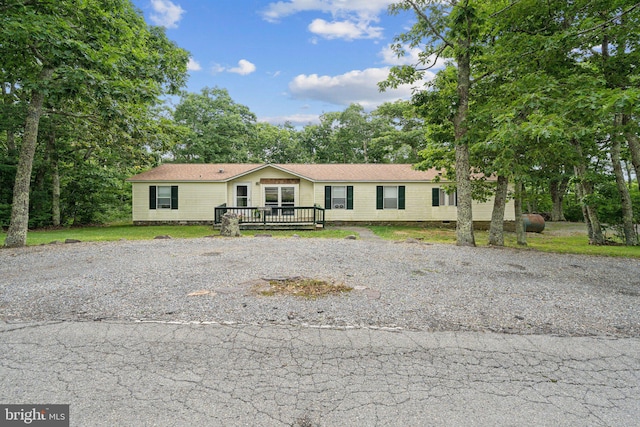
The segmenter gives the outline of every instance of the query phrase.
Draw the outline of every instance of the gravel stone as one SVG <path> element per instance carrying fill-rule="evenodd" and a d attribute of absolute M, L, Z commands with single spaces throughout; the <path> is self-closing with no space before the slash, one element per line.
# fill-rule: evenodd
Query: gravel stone
<path fill-rule="evenodd" d="M 144 320 L 254 324 L 277 324 L 352 327 L 398 328 L 429 331 L 489 331 L 518 334 L 552 334 L 566 336 L 604 335 L 622 337 L 640 337 L 640 264 L 637 259 L 548 254 L 523 249 L 471 248 L 448 245 L 367 240 L 278 238 L 218 238 L 168 239 L 51 245 L 0 250 L 0 321 L 105 320 Z M 257 296 L 251 289 L 264 278 L 301 276 L 343 283 L 355 289 L 349 293 L 310 300 L 291 296 Z M 195 291 L 208 293 L 201 296 L 187 296 Z"/>

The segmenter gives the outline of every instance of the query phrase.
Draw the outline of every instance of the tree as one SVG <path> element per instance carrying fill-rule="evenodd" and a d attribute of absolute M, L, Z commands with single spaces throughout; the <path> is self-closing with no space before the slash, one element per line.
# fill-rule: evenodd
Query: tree
<path fill-rule="evenodd" d="M 282 126 L 276 126 L 266 123 L 258 123 L 256 126 L 256 139 L 250 153 L 251 161 L 273 163 L 304 163 L 309 162 L 311 156 L 304 148 L 301 143 L 300 133 L 290 124 L 286 124 Z"/>
<path fill-rule="evenodd" d="M 203 163 L 245 162 L 249 160 L 249 153 L 255 140 L 256 128 L 256 117 L 247 107 L 232 100 L 227 90 L 219 88 L 210 88 L 204 87 L 199 94 L 189 93 L 182 94 L 180 102 L 176 107 L 173 115 L 175 120 L 186 128 L 188 133 L 173 152 L 176 161 Z"/>
<path fill-rule="evenodd" d="M 475 246 L 472 211 L 472 194 L 469 146 L 467 136 L 468 126 L 467 119 L 469 111 L 473 64 L 480 52 L 486 36 L 484 32 L 486 13 L 483 2 L 468 0 L 451 0 L 447 1 L 431 0 L 407 0 L 390 5 L 390 13 L 412 10 L 419 20 L 409 31 L 396 37 L 397 42 L 393 47 L 397 54 L 404 55 L 404 43 L 413 48 L 424 45 L 424 50 L 420 55 L 420 63 L 413 66 L 406 65 L 392 68 L 389 78 L 380 84 L 380 88 L 396 87 L 402 83 L 414 83 L 422 77 L 425 70 L 433 66 L 438 58 L 448 56 L 454 58 L 456 65 L 456 89 L 457 95 L 455 111 L 452 120 L 454 135 L 456 185 L 458 197 L 458 203 L 456 233 L 457 244 L 464 246 Z"/>
<path fill-rule="evenodd" d="M 183 84 L 188 54 L 167 40 L 162 30 L 147 27 L 142 17 L 127 0 L 87 0 L 81 3 L 65 0 L 9 0 L 2 3 L 0 10 L 3 15 L 0 33 L 0 55 L 3 59 L 4 78 L 25 90 L 25 103 L 28 105 L 14 187 L 11 220 L 5 246 L 25 246 L 29 214 L 29 198 L 31 175 L 38 138 L 38 130 L 46 100 L 76 99 L 80 96 L 93 101 L 94 111 L 98 111 L 101 120 L 107 121 L 127 115 L 131 106 L 137 106 L 155 102 L 163 90 L 174 91 Z"/>
<path fill-rule="evenodd" d="M 610 155 L 617 186 L 620 196 L 622 212 L 622 222 L 626 245 L 638 245 L 638 237 L 635 232 L 633 208 L 629 189 L 625 180 L 621 160 L 621 151 L 622 141 L 625 137 L 625 126 L 629 120 L 640 99 L 640 88 L 632 83 L 632 79 L 640 77 L 635 65 L 640 58 L 640 52 L 637 48 L 640 41 L 637 36 L 631 36 L 631 28 L 636 29 L 640 22 L 640 13 L 631 13 L 639 5 L 635 2 L 628 2 L 610 1 L 596 9 L 597 17 L 606 22 L 600 25 L 602 30 L 596 30 L 598 40 L 601 41 L 600 63 L 601 71 L 605 81 L 606 89 L 612 92 L 615 100 L 613 104 Z M 634 148 L 634 137 L 629 137 L 629 147 L 633 154 Z M 629 8 L 621 10 L 622 5 Z M 627 131 L 626 134 L 628 138 L 631 133 Z"/>
<path fill-rule="evenodd" d="M 383 103 L 370 113 L 380 121 L 378 135 L 372 141 L 374 155 L 383 162 L 396 163 L 418 163 L 420 159 L 419 152 L 425 148 L 424 121 L 418 114 L 416 107 L 409 101 L 400 100 L 392 103 Z"/>

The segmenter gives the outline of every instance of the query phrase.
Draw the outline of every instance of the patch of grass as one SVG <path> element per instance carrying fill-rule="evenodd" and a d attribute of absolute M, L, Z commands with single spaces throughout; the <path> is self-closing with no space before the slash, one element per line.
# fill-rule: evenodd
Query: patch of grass
<path fill-rule="evenodd" d="M 330 295 L 335 295 L 351 291 L 353 288 L 343 284 L 333 284 L 323 280 L 307 278 L 289 278 L 282 280 L 269 280 L 267 289 L 264 285 L 259 285 L 253 289 L 257 293 L 264 296 L 285 295 L 314 299 Z"/>
<path fill-rule="evenodd" d="M 640 246 L 631 247 L 627 246 L 616 246 L 608 245 L 600 246 L 590 245 L 585 232 L 579 232 L 579 224 L 571 223 L 564 224 L 555 222 L 549 230 L 542 233 L 527 233 L 527 247 L 518 246 L 515 233 L 505 232 L 505 246 L 508 247 L 542 251 L 543 252 L 622 257 L 640 258 Z M 370 229 L 377 235 L 384 239 L 393 240 L 404 240 L 408 238 L 416 238 L 427 242 L 449 244 L 456 244 L 456 234 L 454 229 L 413 227 L 403 226 L 371 226 Z M 476 245 L 481 246 L 488 246 L 488 231 L 475 231 Z"/>
<path fill-rule="evenodd" d="M 430 228 L 403 226 L 370 226 L 369 228 L 378 236 L 387 240 L 405 240 L 408 238 L 413 238 L 434 243 L 449 243 L 454 244 L 456 240 L 454 229 L 440 228 Z"/>
<path fill-rule="evenodd" d="M 116 241 L 121 239 L 134 240 L 152 239 L 156 236 L 161 235 L 169 235 L 174 238 L 183 238 L 204 237 L 213 233 L 211 227 L 203 226 L 134 226 L 130 224 L 128 225 L 77 227 L 37 230 L 30 230 L 27 235 L 27 245 L 34 245 L 45 244 L 55 241 L 63 242 L 67 239 L 76 239 L 84 242 L 89 241 Z M 3 243 L 7 233 L 0 233 L 1 242 Z"/>
<path fill-rule="evenodd" d="M 640 258 L 640 246 L 618 246 L 606 245 L 600 246 L 594 245 L 590 245 L 586 235 L 582 236 L 570 235 L 551 236 L 537 233 L 528 233 L 527 238 L 527 247 L 544 252 L 559 253 L 565 253 L 619 257 Z M 515 235 L 514 234 L 507 246 L 517 247 Z"/>
<path fill-rule="evenodd" d="M 219 235 L 219 230 L 215 230 L 210 226 L 188 226 L 172 225 L 150 226 L 135 226 L 130 223 L 119 223 L 114 225 L 34 230 L 28 232 L 27 245 L 47 244 L 53 241 L 63 242 L 67 239 L 76 239 L 84 242 L 93 241 L 116 241 L 121 239 L 134 240 L 152 239 L 159 235 L 168 235 L 174 238 L 194 238 Z M 542 233 L 528 233 L 526 249 L 547 252 L 636 258 L 640 258 L 640 246 L 631 247 L 625 246 L 599 246 L 589 245 L 587 236 L 580 228 L 581 224 L 572 223 L 553 223 Z M 425 242 L 449 244 L 456 244 L 455 229 L 400 226 L 369 226 L 371 230 L 381 238 L 389 240 L 405 240 L 409 238 L 419 239 Z M 356 233 L 345 228 L 326 227 L 320 230 L 242 230 L 242 236 L 247 237 L 268 233 L 275 238 L 288 238 L 295 234 L 302 238 L 335 238 L 340 239 Z M 475 231 L 477 246 L 488 245 L 488 231 Z M 505 233 L 505 247 L 523 248 L 516 243 L 515 233 Z M 4 242 L 6 233 L 0 231 L 0 247 Z"/>
<path fill-rule="evenodd" d="M 195 238 L 219 235 L 219 230 L 214 229 L 210 226 L 182 225 L 135 226 L 131 224 L 118 223 L 113 225 L 78 227 L 68 227 L 52 229 L 30 230 L 27 235 L 27 246 L 49 244 L 54 241 L 63 242 L 67 239 L 75 239 L 83 242 L 96 241 L 116 241 L 121 239 L 134 240 L 148 240 L 160 235 L 168 235 L 174 238 Z M 302 238 L 342 238 L 354 233 L 345 230 L 326 228 L 318 231 L 308 230 L 242 230 L 242 235 L 247 237 L 267 233 L 275 237 L 290 237 L 296 234 Z M 7 234 L 0 231 L 0 248 L 3 244 Z"/>

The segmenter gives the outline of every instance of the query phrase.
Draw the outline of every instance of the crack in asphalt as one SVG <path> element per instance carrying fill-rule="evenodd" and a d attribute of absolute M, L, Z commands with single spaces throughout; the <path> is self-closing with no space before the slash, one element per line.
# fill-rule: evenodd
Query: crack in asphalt
<path fill-rule="evenodd" d="M 366 329 L 338 329 L 283 326 L 108 322 L 58 322 L 35 325 L 13 325 L 2 334 L 0 372 L 0 401 L 43 401 L 71 402 L 74 425 L 118 425 L 130 421 L 124 414 L 143 414 L 139 425 L 222 425 L 305 426 L 362 425 L 581 425 L 630 425 L 640 416 L 640 338 L 611 338 L 528 336 L 450 332 L 436 333 Z"/>

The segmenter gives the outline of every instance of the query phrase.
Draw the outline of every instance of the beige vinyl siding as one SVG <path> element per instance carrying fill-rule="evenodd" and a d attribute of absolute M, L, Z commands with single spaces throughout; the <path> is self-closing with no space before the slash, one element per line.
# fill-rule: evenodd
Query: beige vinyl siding
<path fill-rule="evenodd" d="M 299 206 L 310 207 L 314 206 L 315 201 L 314 196 L 314 184 L 309 181 L 301 179 L 300 184 Z"/>
<path fill-rule="evenodd" d="M 432 188 L 441 188 L 441 184 L 426 182 L 345 183 L 325 182 L 318 182 L 315 186 L 315 203 L 324 207 L 324 196 L 325 186 L 353 186 L 354 202 L 354 210 L 340 209 L 334 209 L 326 210 L 324 218 L 328 221 L 455 221 L 457 217 L 457 206 L 432 206 Z M 387 186 L 405 186 L 405 209 L 376 209 L 376 189 L 378 185 Z M 473 220 L 478 221 L 490 221 L 493 207 L 493 199 L 486 202 L 473 201 Z M 505 214 L 505 220 L 514 220 L 513 200 L 507 203 Z"/>
<path fill-rule="evenodd" d="M 133 182 L 132 186 L 133 204 L 133 221 L 213 221 L 215 207 L 226 202 L 226 183 L 196 182 Z M 149 209 L 149 187 L 154 185 L 161 186 L 178 185 L 178 209 Z"/>
<path fill-rule="evenodd" d="M 475 202 L 472 207 L 473 211 L 473 219 L 480 221 L 490 221 L 492 213 L 493 207 L 493 197 L 488 201 L 483 203 Z M 509 199 L 507 203 L 505 209 L 505 214 L 504 221 L 514 221 L 515 219 L 514 203 L 513 199 Z"/>
<path fill-rule="evenodd" d="M 457 220 L 457 206 L 432 206 L 432 188 L 441 188 L 444 186 L 440 183 L 428 183 L 428 188 L 427 201 L 428 207 L 427 214 L 435 221 L 453 221 Z M 493 208 L 493 197 L 491 199 L 485 202 L 481 202 L 474 200 L 472 203 L 472 212 L 474 221 L 490 221 Z M 515 218 L 513 200 L 508 200 L 505 210 L 505 221 L 513 221 Z"/>
<path fill-rule="evenodd" d="M 330 221 L 424 221 L 426 204 L 431 202 L 419 196 L 425 187 L 425 183 L 405 182 L 363 183 L 351 183 L 317 182 L 315 188 L 315 202 L 324 208 L 324 196 L 325 186 L 353 186 L 353 196 L 354 202 L 352 210 L 344 209 L 331 209 L 325 211 L 325 220 Z M 405 209 L 376 209 L 376 189 L 377 185 L 388 186 L 405 186 Z"/>
<path fill-rule="evenodd" d="M 394 221 L 456 221 L 458 209 L 454 206 L 432 206 L 432 189 L 442 187 L 444 183 L 420 182 L 312 182 L 272 167 L 266 167 L 255 172 L 241 176 L 228 182 L 179 182 L 165 181 L 132 183 L 133 205 L 133 221 L 211 221 L 214 216 L 214 208 L 224 203 L 228 206 L 235 206 L 235 184 L 245 184 L 250 186 L 252 207 L 264 206 L 264 184 L 259 183 L 261 179 L 299 179 L 296 189 L 296 206 L 325 206 L 324 194 L 325 186 L 353 186 L 354 209 L 326 209 L 325 216 L 326 221 L 369 221 L 373 222 Z M 150 185 L 165 186 L 178 185 L 179 209 L 149 209 L 149 189 Z M 388 186 L 405 186 L 405 209 L 376 209 L 376 189 L 377 185 Z M 473 219 L 477 221 L 490 221 L 493 205 L 493 199 L 486 202 L 473 202 Z M 514 221 L 513 200 L 508 200 L 504 220 Z"/>

